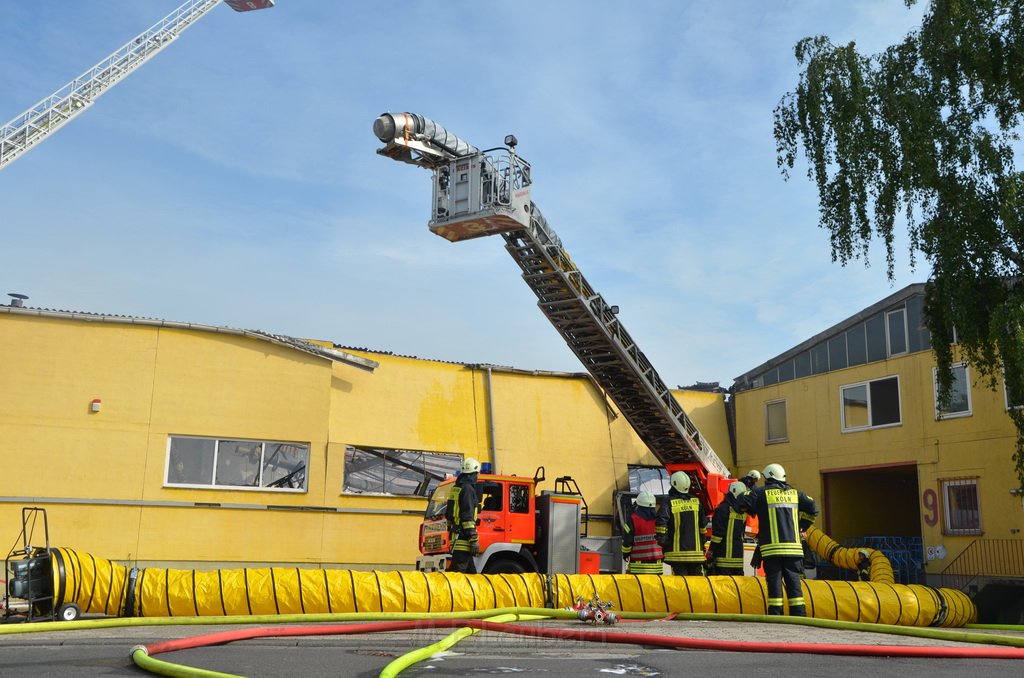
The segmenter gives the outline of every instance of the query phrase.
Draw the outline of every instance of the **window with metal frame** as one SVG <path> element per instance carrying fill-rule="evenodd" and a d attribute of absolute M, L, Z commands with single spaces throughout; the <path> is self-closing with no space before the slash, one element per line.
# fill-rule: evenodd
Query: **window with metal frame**
<path fill-rule="evenodd" d="M 234 489 L 252 489 L 276 491 L 306 491 L 310 448 L 307 443 L 237 439 L 224 439 L 174 435 L 168 437 L 167 466 L 165 472 L 165 487 L 180 487 Z"/>
<path fill-rule="evenodd" d="M 981 535 L 980 500 L 977 477 L 940 479 L 943 503 L 943 533 L 947 535 Z"/>
<path fill-rule="evenodd" d="M 901 424 L 899 385 L 898 375 L 876 380 L 841 386 L 841 426 L 843 432 L 847 432 Z"/>
<path fill-rule="evenodd" d="M 972 404 L 967 365 L 963 363 L 952 365 L 953 379 L 950 394 L 949 402 L 945 404 L 940 403 L 939 398 L 938 367 L 933 368 L 933 383 L 936 419 L 947 419 L 972 415 Z"/>
<path fill-rule="evenodd" d="M 787 405 L 785 399 L 780 400 L 770 401 L 765 403 L 765 437 L 767 443 L 788 442 L 787 413 Z"/>
<path fill-rule="evenodd" d="M 460 469 L 463 458 L 460 454 L 346 445 L 342 493 L 349 494 L 370 494 L 429 497 L 437 485 L 449 475 L 453 475 Z"/>
<path fill-rule="evenodd" d="M 887 324 L 888 352 L 889 356 L 903 354 L 907 352 L 907 340 L 906 313 L 904 308 L 900 308 L 895 310 L 887 312 L 886 317 Z"/>
<path fill-rule="evenodd" d="M 643 490 L 649 491 L 656 495 L 666 494 L 671 486 L 668 473 L 663 467 L 655 467 L 635 465 L 628 465 L 628 478 L 631 493 L 638 493 Z"/>

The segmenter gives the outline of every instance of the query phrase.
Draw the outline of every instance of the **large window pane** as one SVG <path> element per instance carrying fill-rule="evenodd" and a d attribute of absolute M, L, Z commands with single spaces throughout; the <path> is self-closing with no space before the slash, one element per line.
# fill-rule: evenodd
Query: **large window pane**
<path fill-rule="evenodd" d="M 646 489 L 656 495 L 666 494 L 670 488 L 668 472 L 662 467 L 651 467 L 628 465 L 628 476 L 631 493 L 636 493 Z"/>
<path fill-rule="evenodd" d="M 172 437 L 169 440 L 169 465 L 167 473 L 167 484 L 211 485 L 213 481 L 213 472 L 216 443 L 215 439 Z"/>
<path fill-rule="evenodd" d="M 907 347 L 905 313 L 903 309 L 898 310 L 887 313 L 888 341 L 889 355 L 896 355 L 906 353 Z"/>
<path fill-rule="evenodd" d="M 217 470 L 214 484 L 228 486 L 258 486 L 262 448 L 262 443 L 250 441 L 228 440 L 222 440 L 218 442 L 217 458 Z"/>
<path fill-rule="evenodd" d="M 898 381 L 897 377 L 893 377 L 870 382 L 870 414 L 872 426 L 881 426 L 898 423 L 901 421 Z"/>
<path fill-rule="evenodd" d="M 455 454 L 354 446 L 346 446 L 343 493 L 368 493 L 407 496 L 430 496 L 434 488 L 448 475 L 456 473 L 461 466 L 462 456 Z"/>
<path fill-rule="evenodd" d="M 923 295 L 917 295 L 907 300 L 906 305 L 909 340 L 909 350 L 913 352 L 931 349 L 931 339 L 930 332 L 925 325 L 923 310 L 924 299 Z"/>
<path fill-rule="evenodd" d="M 306 466 L 308 459 L 308 446 L 286 443 L 265 443 L 264 448 L 264 459 L 262 467 L 261 486 L 266 487 L 295 488 L 305 488 Z"/>
<path fill-rule="evenodd" d="M 944 524 L 944 533 L 952 535 L 974 535 L 981 534 L 980 508 L 977 478 L 940 480 L 943 492 Z"/>
<path fill-rule="evenodd" d="M 790 360 L 778 366 L 778 372 L 779 382 L 789 381 L 794 379 L 794 361 Z"/>
<path fill-rule="evenodd" d="M 871 423 L 868 414 L 868 391 L 866 383 L 857 386 L 843 387 L 842 392 L 842 423 L 843 429 L 850 429 L 866 427 Z"/>
<path fill-rule="evenodd" d="M 848 365 L 852 367 L 863 364 L 867 362 L 867 349 L 865 325 L 862 323 L 855 326 L 846 332 L 848 355 Z"/>
<path fill-rule="evenodd" d="M 887 356 L 887 345 L 885 325 L 885 320 L 883 314 L 879 314 L 868 319 L 865 323 L 867 342 L 867 360 L 871 362 L 880 360 L 884 360 Z"/>
<path fill-rule="evenodd" d="M 857 384 L 848 385 L 841 387 L 842 414 L 842 429 L 846 431 L 901 423 L 898 377 L 888 377 L 883 379 Z"/>
<path fill-rule="evenodd" d="M 953 380 L 949 402 L 944 405 L 939 402 L 938 368 L 933 368 L 933 379 L 935 399 L 936 417 L 940 419 L 971 415 L 971 408 L 970 391 L 967 372 L 967 366 L 962 364 L 952 366 Z"/>
<path fill-rule="evenodd" d="M 226 489 L 235 488 L 261 488 L 275 490 L 306 490 L 306 470 L 309 460 L 309 445 L 304 443 L 169 436 L 166 482 L 168 486 L 184 485 Z"/>
<path fill-rule="evenodd" d="M 841 334 L 828 340 L 829 370 L 835 370 L 842 369 L 848 366 L 846 340 L 845 334 Z"/>
<path fill-rule="evenodd" d="M 782 442 L 788 439 L 786 412 L 786 400 L 782 400 L 766 403 L 766 442 Z"/>
<path fill-rule="evenodd" d="M 827 372 L 829 368 L 828 361 L 828 349 L 827 344 L 822 343 L 815 346 L 810 349 L 811 357 L 811 365 L 813 374 L 821 374 Z"/>
<path fill-rule="evenodd" d="M 795 378 L 802 378 L 812 375 L 810 351 L 804 351 L 796 356 L 794 360 L 795 374 Z"/>

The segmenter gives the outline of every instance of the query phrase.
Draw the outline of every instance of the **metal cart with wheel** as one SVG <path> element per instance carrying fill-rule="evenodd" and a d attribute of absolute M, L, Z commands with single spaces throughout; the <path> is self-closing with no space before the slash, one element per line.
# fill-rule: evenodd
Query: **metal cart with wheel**
<path fill-rule="evenodd" d="M 65 604 L 55 607 L 53 572 L 47 520 L 45 509 L 25 506 L 22 510 L 22 530 L 14 548 L 5 559 L 6 586 L 4 594 L 3 623 L 23 621 L 27 622 L 63 620 L 72 621 L 81 616 L 80 608 L 74 603 Z M 33 545 L 37 525 L 40 518 L 45 542 L 44 546 Z"/>

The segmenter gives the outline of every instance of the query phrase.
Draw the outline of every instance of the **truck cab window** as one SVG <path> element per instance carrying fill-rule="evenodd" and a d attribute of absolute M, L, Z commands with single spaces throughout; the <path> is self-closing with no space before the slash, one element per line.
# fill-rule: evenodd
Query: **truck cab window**
<path fill-rule="evenodd" d="M 509 511 L 512 513 L 528 513 L 529 509 L 530 487 L 526 485 L 518 485 L 514 484 L 509 486 Z"/>

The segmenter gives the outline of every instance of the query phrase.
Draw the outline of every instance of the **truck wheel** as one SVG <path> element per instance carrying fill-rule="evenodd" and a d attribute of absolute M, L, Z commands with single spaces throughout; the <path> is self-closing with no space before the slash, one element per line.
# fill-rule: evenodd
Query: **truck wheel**
<path fill-rule="evenodd" d="M 77 604 L 72 603 L 63 605 L 59 608 L 58 617 L 61 621 L 73 621 L 78 619 L 81 615 L 81 610 Z"/>
<path fill-rule="evenodd" d="M 522 574 L 526 572 L 526 568 L 519 562 L 511 559 L 501 559 L 487 566 L 484 571 L 485 574 Z"/>

